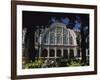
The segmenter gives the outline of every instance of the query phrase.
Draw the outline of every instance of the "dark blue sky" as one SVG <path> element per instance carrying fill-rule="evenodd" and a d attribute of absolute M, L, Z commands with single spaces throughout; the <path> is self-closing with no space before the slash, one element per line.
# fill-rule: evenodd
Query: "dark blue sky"
<path fill-rule="evenodd" d="M 26 27 L 27 28 L 33 26 L 34 26 L 34 30 L 36 25 L 37 27 L 37 25 L 40 26 L 47 26 L 54 22 L 61 22 L 67 25 L 68 26 L 70 26 L 70 28 L 79 29 L 80 29 L 81 24 L 79 23 L 83 23 L 85 27 L 86 26 L 89 26 L 89 14 L 81 14 L 67 13 L 57 13 L 45 12 L 41 12 L 27 11 L 24 11 L 22 12 L 23 16 L 22 20 L 23 19 L 22 21 L 23 23 L 23 28 Z"/>
<path fill-rule="evenodd" d="M 57 22 L 61 22 L 67 25 L 70 24 L 71 20 L 67 17 L 61 18 L 60 21 L 58 20 L 54 17 L 51 18 L 52 23 Z M 80 25 L 80 21 L 76 19 L 74 23 L 72 24 L 74 25 L 73 28 L 76 29 L 80 29 L 81 23 Z"/>

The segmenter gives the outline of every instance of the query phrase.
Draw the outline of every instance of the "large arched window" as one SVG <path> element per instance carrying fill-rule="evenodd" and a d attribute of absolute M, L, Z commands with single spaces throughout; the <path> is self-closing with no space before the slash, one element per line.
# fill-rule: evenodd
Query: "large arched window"
<path fill-rule="evenodd" d="M 40 44 L 49 45 L 75 45 L 76 47 L 76 36 L 75 38 L 76 35 L 74 31 L 66 27 L 67 26 L 62 23 L 53 23 L 52 25 L 45 29 L 43 33 L 41 33 L 41 40 L 43 40 L 39 42 L 43 42 Z M 37 41 L 37 36 L 36 39 Z"/>

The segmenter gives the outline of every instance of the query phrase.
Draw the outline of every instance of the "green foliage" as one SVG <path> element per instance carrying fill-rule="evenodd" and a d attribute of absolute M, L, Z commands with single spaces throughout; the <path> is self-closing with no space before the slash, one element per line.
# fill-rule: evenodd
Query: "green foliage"
<path fill-rule="evenodd" d="M 41 68 L 41 66 L 43 63 L 43 59 L 37 59 L 33 62 L 34 61 L 30 61 L 30 62 L 23 65 L 23 68 L 27 69 L 32 68 Z"/>
<path fill-rule="evenodd" d="M 56 59 L 57 65 L 59 67 L 66 67 L 67 66 L 66 62 L 67 64 L 67 59 L 63 57 L 61 58 Z"/>
<path fill-rule="evenodd" d="M 58 66 L 59 67 L 69 67 L 82 66 L 81 60 L 73 58 L 74 59 L 69 59 L 69 60 L 63 57 L 62 58 L 56 59 Z"/>
<path fill-rule="evenodd" d="M 75 67 L 80 66 L 83 64 L 81 64 L 81 60 L 77 59 L 73 59 L 69 60 L 69 62 L 67 64 L 68 67 L 74 67 L 77 66 Z"/>
<path fill-rule="evenodd" d="M 77 59 L 69 59 L 69 60 L 64 57 L 60 58 L 59 58 L 55 60 L 53 59 L 54 60 L 50 59 L 52 60 L 48 60 L 48 65 L 45 66 L 49 68 L 54 67 L 73 67 L 82 66 L 81 60 Z M 44 59 L 38 58 L 40 59 L 35 59 L 34 63 L 33 61 L 31 61 L 25 64 L 23 64 L 23 68 L 25 69 L 36 68 L 41 68 L 44 63 L 44 60 L 46 59 Z M 52 62 L 53 62 L 53 63 L 52 64 Z"/>

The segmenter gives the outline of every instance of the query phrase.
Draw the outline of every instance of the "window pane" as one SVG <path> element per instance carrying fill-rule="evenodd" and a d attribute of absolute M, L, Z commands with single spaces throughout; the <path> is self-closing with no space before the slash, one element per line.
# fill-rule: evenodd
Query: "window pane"
<path fill-rule="evenodd" d="M 63 34 L 66 34 L 67 36 L 68 32 L 67 30 L 63 28 Z"/>
<path fill-rule="evenodd" d="M 47 57 L 47 54 L 48 52 L 45 48 L 42 52 L 41 57 Z"/>
<path fill-rule="evenodd" d="M 54 33 L 50 33 L 50 43 L 53 44 L 55 43 L 55 34 Z"/>
<path fill-rule="evenodd" d="M 63 28 L 63 44 L 68 44 L 68 31 L 67 30 Z"/>
<path fill-rule="evenodd" d="M 62 38 L 61 34 L 57 34 L 57 44 L 61 44 L 62 42 Z"/>
<path fill-rule="evenodd" d="M 68 39 L 66 34 L 64 34 L 63 37 L 63 44 L 68 44 Z"/>
<path fill-rule="evenodd" d="M 57 27 L 57 33 L 62 33 L 62 27 Z"/>
<path fill-rule="evenodd" d="M 73 41 L 72 36 L 69 36 L 69 44 L 73 44 Z"/>
<path fill-rule="evenodd" d="M 61 50 L 57 50 L 57 57 L 61 57 Z"/>
<path fill-rule="evenodd" d="M 55 51 L 52 49 L 50 49 L 50 54 L 49 55 L 50 57 L 54 57 L 55 55 Z"/>

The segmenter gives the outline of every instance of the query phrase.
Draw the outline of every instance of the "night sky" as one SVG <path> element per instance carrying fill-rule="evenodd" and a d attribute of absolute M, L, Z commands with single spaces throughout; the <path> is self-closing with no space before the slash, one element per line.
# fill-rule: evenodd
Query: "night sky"
<path fill-rule="evenodd" d="M 84 26 L 89 26 L 89 14 L 77 14 L 73 13 L 75 14 L 71 13 L 60 13 L 46 12 L 42 12 L 28 11 L 22 11 L 22 15 L 24 15 L 22 17 L 23 21 L 22 19 L 23 25 L 22 23 L 23 27 L 24 28 L 33 27 L 35 31 L 36 29 L 35 25 L 36 26 L 48 26 L 52 23 L 56 21 L 59 22 L 61 22 L 73 28 L 80 28 L 80 21 L 84 23 Z"/>

